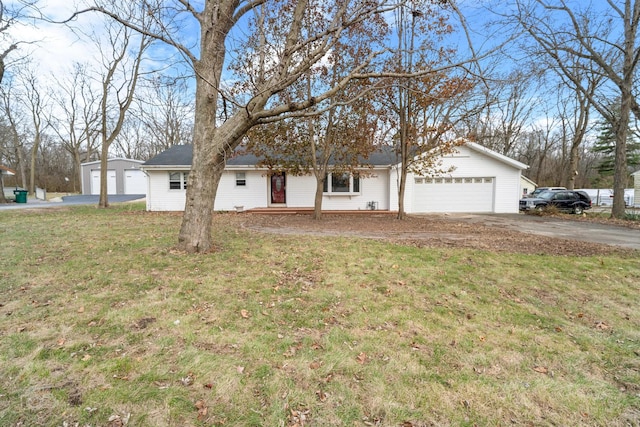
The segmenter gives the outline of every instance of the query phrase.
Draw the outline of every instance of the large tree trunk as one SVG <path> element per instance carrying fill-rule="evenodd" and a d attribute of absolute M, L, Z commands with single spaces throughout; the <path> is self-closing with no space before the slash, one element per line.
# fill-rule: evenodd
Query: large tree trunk
<path fill-rule="evenodd" d="M 213 247 L 212 232 L 212 217 L 217 189 L 225 164 L 223 155 L 211 153 L 212 146 L 206 147 L 201 147 L 197 151 L 194 143 L 193 165 L 198 165 L 198 168 L 193 166 L 188 178 L 185 211 L 178 240 L 180 248 L 188 252 L 209 252 Z"/>
<path fill-rule="evenodd" d="M 630 101 L 630 97 L 623 97 L 621 112 L 621 116 L 616 126 L 616 138 L 615 157 L 614 180 L 613 186 L 614 196 L 611 216 L 614 218 L 625 218 L 625 209 L 624 192 L 627 182 L 626 144 L 630 109 L 630 102 L 625 102 L 625 98 Z"/>

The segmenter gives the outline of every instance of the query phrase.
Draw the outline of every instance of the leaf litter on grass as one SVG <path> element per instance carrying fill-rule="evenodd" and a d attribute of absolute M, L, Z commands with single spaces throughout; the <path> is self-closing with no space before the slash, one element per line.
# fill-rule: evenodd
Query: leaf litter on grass
<path fill-rule="evenodd" d="M 21 379 L 15 383 L 0 382 L 9 410 L 0 414 L 3 424 L 17 423 L 15 416 L 49 425 L 78 420 L 104 425 L 112 414 L 130 415 L 135 425 L 280 425 L 341 425 L 366 422 L 387 425 L 431 423 L 440 424 L 571 423 L 575 425 L 623 425 L 638 404 L 635 364 L 640 320 L 630 307 L 638 306 L 639 273 L 632 268 L 635 260 L 613 255 L 568 258 L 490 253 L 449 248 L 433 249 L 341 237 L 273 237 L 240 229 L 237 215 L 216 215 L 220 252 L 199 257 L 171 252 L 171 233 L 179 223 L 178 216 L 113 211 L 96 213 L 89 210 L 54 215 L 50 220 L 14 217 L 12 227 L 31 227 L 41 237 L 47 230 L 37 228 L 39 222 L 62 223 L 73 218 L 76 248 L 60 262 L 42 253 L 54 253 L 57 235 L 48 240 L 35 237 L 0 249 L 5 300 L 0 305 L 0 326 L 14 335 L 3 335 L 1 377 Z M 27 396 L 36 387 L 55 383 L 63 371 L 92 413 L 72 405 L 71 391 L 42 390 L 30 396 L 39 412 L 26 410 L 15 396 Z M 105 241 L 91 241 L 89 250 L 82 242 L 104 229 L 105 215 L 109 223 Z M 576 280 L 585 268 L 597 286 Z M 132 219 L 138 220 L 136 240 L 129 239 Z M 40 260 L 36 263 L 25 261 L 28 253 Z M 190 385 L 180 380 L 192 377 Z"/>

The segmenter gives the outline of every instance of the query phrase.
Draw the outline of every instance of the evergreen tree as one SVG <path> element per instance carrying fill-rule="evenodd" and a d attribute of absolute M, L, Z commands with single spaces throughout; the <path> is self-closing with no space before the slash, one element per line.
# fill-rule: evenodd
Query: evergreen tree
<path fill-rule="evenodd" d="M 599 174 L 603 176 L 611 176 L 614 174 L 615 158 L 615 133 L 611 124 L 606 121 L 602 121 L 599 128 L 600 132 L 592 148 L 592 152 L 599 154 L 602 159 L 596 168 Z M 636 170 L 640 167 L 640 144 L 637 133 L 629 129 L 627 139 L 627 150 L 626 154 L 627 160 L 627 165 L 630 173 Z"/>

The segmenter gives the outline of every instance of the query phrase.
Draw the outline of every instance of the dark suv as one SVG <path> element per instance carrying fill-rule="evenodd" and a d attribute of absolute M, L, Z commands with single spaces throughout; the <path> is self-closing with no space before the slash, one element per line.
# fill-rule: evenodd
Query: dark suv
<path fill-rule="evenodd" d="M 549 206 L 555 206 L 559 211 L 568 212 L 576 214 L 581 214 L 586 210 L 592 208 L 591 200 L 587 193 L 583 191 L 560 190 L 558 191 L 543 191 L 534 198 L 524 198 L 520 200 L 519 208 L 521 211 L 534 210 L 542 210 Z"/>

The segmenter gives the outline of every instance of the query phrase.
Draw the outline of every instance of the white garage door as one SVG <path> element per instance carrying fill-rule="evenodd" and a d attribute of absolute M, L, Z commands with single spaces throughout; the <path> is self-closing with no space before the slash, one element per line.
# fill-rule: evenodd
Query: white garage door
<path fill-rule="evenodd" d="M 459 178 L 419 178 L 415 178 L 413 206 L 413 212 L 493 212 L 494 200 L 494 184 L 495 178 L 489 177 Z"/>
<path fill-rule="evenodd" d="M 145 173 L 141 170 L 137 169 L 124 170 L 125 176 L 125 194 L 130 194 L 139 195 L 146 194 L 147 188 L 146 181 L 146 177 Z"/>
<path fill-rule="evenodd" d="M 100 170 L 91 170 L 91 194 L 96 195 L 100 195 Z M 116 170 L 107 170 L 107 194 L 116 194 Z"/>

